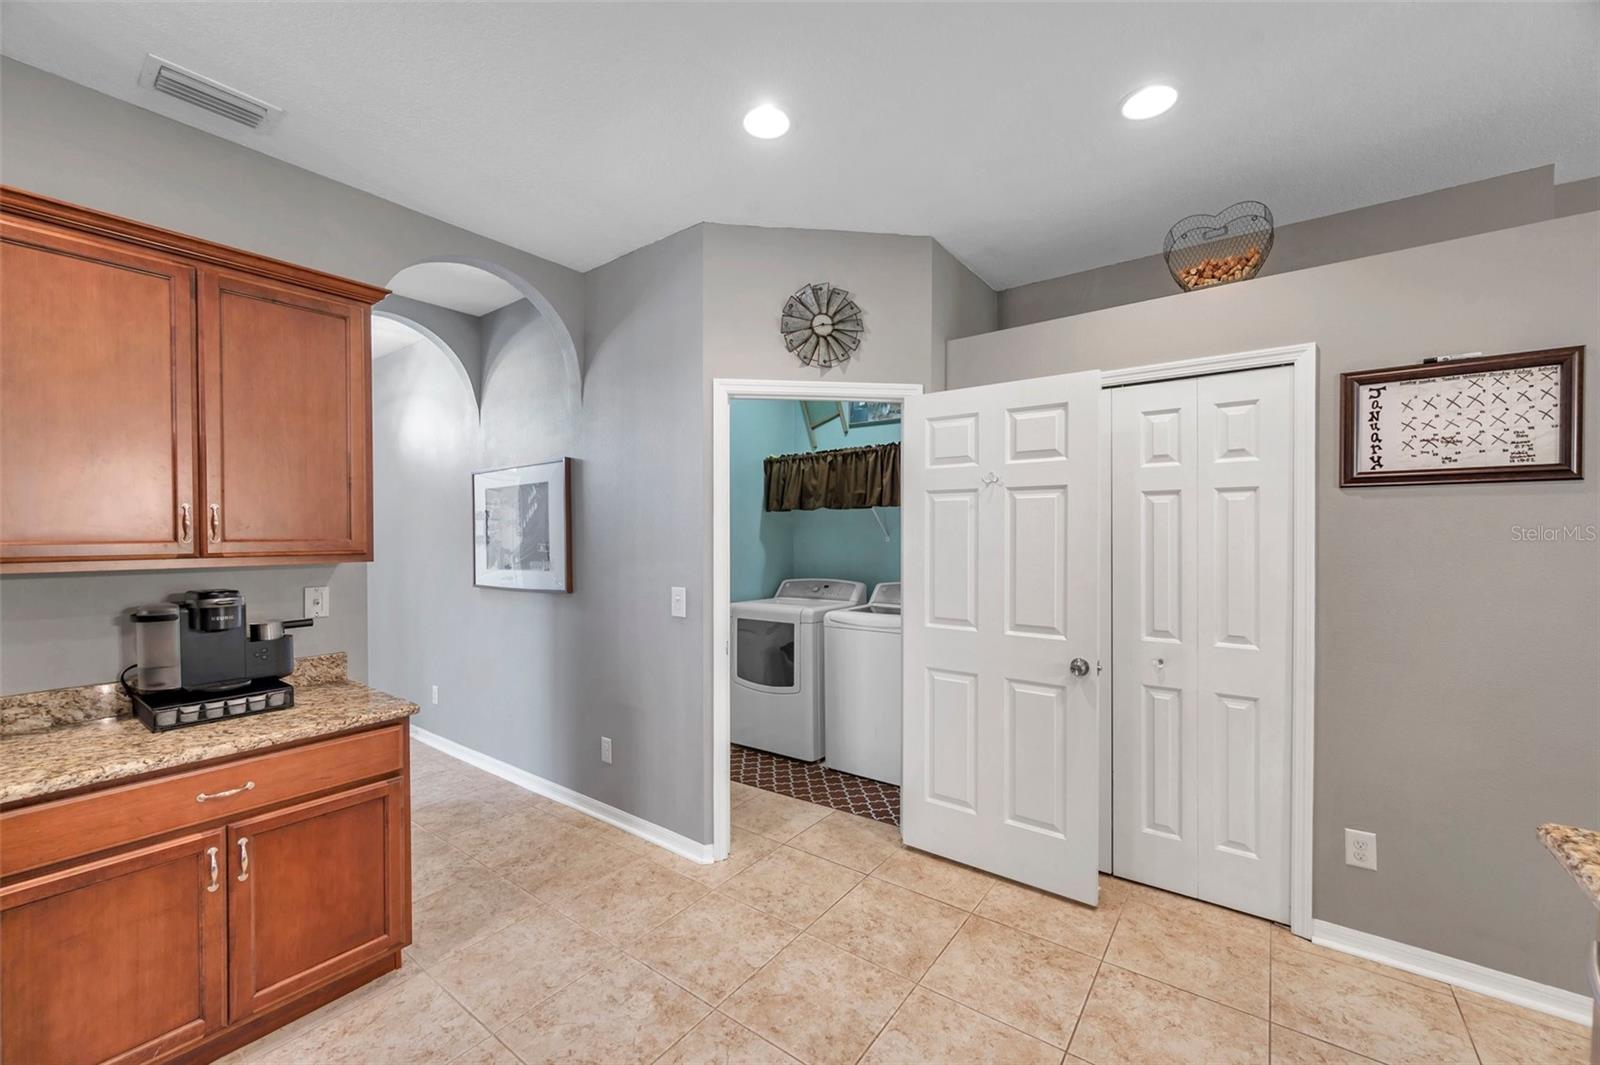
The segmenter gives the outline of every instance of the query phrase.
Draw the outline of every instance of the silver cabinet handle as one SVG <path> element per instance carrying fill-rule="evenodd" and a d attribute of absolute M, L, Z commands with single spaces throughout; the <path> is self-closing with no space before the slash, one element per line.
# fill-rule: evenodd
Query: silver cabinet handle
<path fill-rule="evenodd" d="M 219 879 L 218 848 L 214 846 L 207 849 L 207 853 L 209 860 L 210 882 L 206 890 L 212 893 L 218 891 L 220 884 Z"/>
<path fill-rule="evenodd" d="M 216 503 L 209 504 L 210 521 L 209 528 L 209 541 L 216 544 L 220 539 L 220 504 Z"/>
<path fill-rule="evenodd" d="M 190 544 L 193 538 L 192 517 L 192 508 L 190 503 L 181 503 L 179 510 L 180 524 L 180 533 L 179 542 L 183 544 Z"/>
<path fill-rule="evenodd" d="M 247 780 L 243 785 L 233 788 L 213 793 L 197 793 L 196 802 L 201 803 L 226 798 L 255 789 L 255 784 L 253 780 Z"/>
<path fill-rule="evenodd" d="M 249 841 L 247 837 L 241 837 L 238 842 L 240 857 L 240 872 L 236 879 L 240 882 L 247 881 L 249 874 L 249 858 L 247 846 Z"/>

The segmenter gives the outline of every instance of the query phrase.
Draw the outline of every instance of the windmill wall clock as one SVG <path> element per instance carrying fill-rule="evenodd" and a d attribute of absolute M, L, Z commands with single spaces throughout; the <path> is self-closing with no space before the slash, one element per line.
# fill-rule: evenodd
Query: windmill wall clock
<path fill-rule="evenodd" d="M 796 356 L 803 365 L 827 368 L 848 360 L 859 347 L 864 329 L 863 313 L 848 291 L 824 282 L 804 285 L 787 299 L 781 313 L 779 328 L 787 350 Z"/>

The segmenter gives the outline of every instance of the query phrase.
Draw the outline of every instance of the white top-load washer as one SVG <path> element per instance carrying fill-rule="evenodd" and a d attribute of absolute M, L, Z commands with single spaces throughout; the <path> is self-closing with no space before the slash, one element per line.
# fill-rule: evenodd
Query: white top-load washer
<path fill-rule="evenodd" d="M 902 631 L 900 582 L 887 582 L 877 585 L 867 605 L 829 613 L 823 623 L 827 663 L 825 712 L 828 768 L 899 786 L 902 778 Z"/>
<path fill-rule="evenodd" d="M 731 607 L 732 649 L 731 731 L 733 743 L 805 761 L 817 761 L 824 757 L 824 648 L 819 625 L 828 613 L 863 603 L 867 590 L 862 582 L 824 579 L 788 579 L 781 583 L 774 598 L 734 602 Z"/>

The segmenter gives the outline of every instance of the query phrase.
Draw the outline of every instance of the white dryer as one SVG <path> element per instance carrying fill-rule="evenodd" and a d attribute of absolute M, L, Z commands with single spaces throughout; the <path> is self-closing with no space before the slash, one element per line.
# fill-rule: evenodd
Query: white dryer
<path fill-rule="evenodd" d="M 828 613 L 824 626 L 827 666 L 825 708 L 828 768 L 899 786 L 902 776 L 902 634 L 900 582 L 879 583 L 867 605 Z"/>
<path fill-rule="evenodd" d="M 821 579 L 789 579 L 781 583 L 774 598 L 742 601 L 731 604 L 732 656 L 731 726 L 733 743 L 810 762 L 824 757 L 824 642 L 819 628 L 826 614 L 863 603 L 867 590 L 861 582 Z"/>

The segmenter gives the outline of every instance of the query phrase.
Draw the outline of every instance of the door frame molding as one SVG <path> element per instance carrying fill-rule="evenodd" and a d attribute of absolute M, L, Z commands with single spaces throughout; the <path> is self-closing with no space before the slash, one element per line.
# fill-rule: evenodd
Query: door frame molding
<path fill-rule="evenodd" d="M 734 399 L 847 401 L 852 400 L 903 400 L 926 391 L 921 384 L 873 382 L 715 378 L 712 382 L 712 482 L 711 593 L 709 604 L 710 652 L 707 657 L 712 697 L 712 715 L 710 767 L 713 821 L 713 861 L 727 858 L 731 845 L 731 784 L 730 780 L 731 686 L 729 675 L 731 590 L 730 411 Z"/>
<path fill-rule="evenodd" d="M 1308 940 L 1312 935 L 1314 751 L 1316 614 L 1317 369 L 1319 351 L 1314 341 L 1278 347 L 1102 371 L 1101 414 L 1101 567 L 1102 577 L 1101 630 L 1107 642 L 1101 649 L 1102 683 L 1099 688 L 1103 770 L 1109 761 L 1112 676 L 1110 637 L 1111 563 L 1110 390 L 1116 387 L 1279 366 L 1291 366 L 1293 406 L 1291 605 L 1290 723 L 1289 904 L 1290 930 Z M 1102 772 L 1101 863 L 1110 864 L 1110 774 Z"/>

